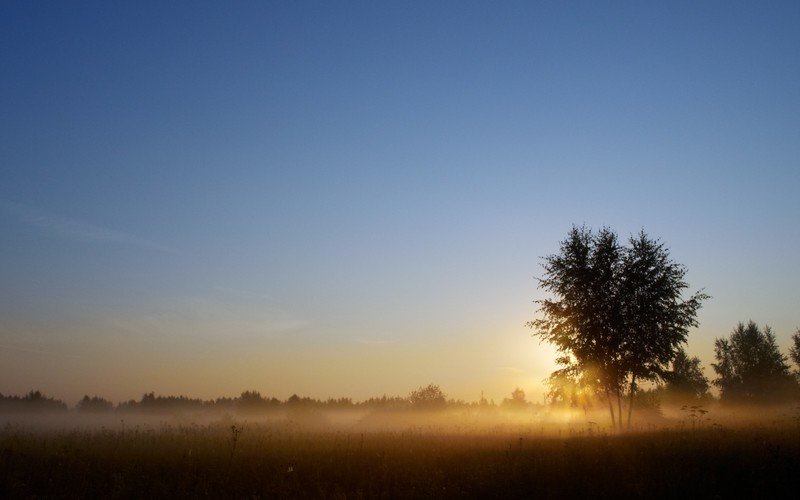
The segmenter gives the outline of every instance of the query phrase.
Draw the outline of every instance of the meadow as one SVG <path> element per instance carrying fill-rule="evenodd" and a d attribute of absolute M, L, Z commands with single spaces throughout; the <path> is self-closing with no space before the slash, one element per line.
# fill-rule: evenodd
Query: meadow
<path fill-rule="evenodd" d="M 744 421 L 722 418 L 697 420 L 685 412 L 653 422 L 639 421 L 633 431 L 616 432 L 589 421 L 573 421 L 546 416 L 413 414 L 400 412 L 384 415 L 282 415 L 179 418 L 160 416 L 121 419 L 54 421 L 41 416 L 34 418 L 7 417 L 0 433 L 0 498 L 589 498 L 762 498 L 783 495 L 800 490 L 800 426 L 795 409 L 756 414 Z"/>

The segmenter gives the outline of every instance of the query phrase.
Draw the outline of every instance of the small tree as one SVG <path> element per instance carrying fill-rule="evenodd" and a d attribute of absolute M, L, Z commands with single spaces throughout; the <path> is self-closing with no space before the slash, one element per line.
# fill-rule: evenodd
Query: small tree
<path fill-rule="evenodd" d="M 683 348 L 679 348 L 672 362 L 672 369 L 665 374 L 666 385 L 663 391 L 667 399 L 678 401 L 692 401 L 696 402 L 709 399 L 711 397 L 709 391 L 710 385 L 708 380 L 705 376 L 698 357 L 689 357 Z"/>
<path fill-rule="evenodd" d="M 740 322 L 727 339 L 719 338 L 715 340 L 715 357 L 717 362 L 712 364 L 717 376 L 713 383 L 720 388 L 722 401 L 751 402 L 776 402 L 788 397 L 796 384 L 790 373 L 786 357 L 779 352 L 775 337 L 770 327 L 766 326 L 762 330 L 751 320 L 746 326 Z"/>
<path fill-rule="evenodd" d="M 529 404 L 526 400 L 526 396 L 524 391 L 517 387 L 511 394 L 511 399 L 505 398 L 501 404 L 503 408 L 511 410 L 523 410 L 527 408 Z"/>
<path fill-rule="evenodd" d="M 438 385 L 430 384 L 426 387 L 421 387 L 411 392 L 408 399 L 412 407 L 418 409 L 440 409 L 444 407 L 446 403 L 446 396 L 439 387 Z"/>
<path fill-rule="evenodd" d="M 590 370 L 580 373 L 568 367 L 553 372 L 545 381 L 549 389 L 546 395 L 547 401 L 554 406 L 579 407 L 586 411 L 592 406 L 591 401 L 592 396 L 596 389 L 587 382 L 596 379 Z"/>
<path fill-rule="evenodd" d="M 565 405 L 572 406 L 576 404 L 577 388 L 577 383 L 574 378 L 565 369 L 555 371 L 544 381 L 549 388 L 546 394 L 546 400 L 553 405 Z"/>

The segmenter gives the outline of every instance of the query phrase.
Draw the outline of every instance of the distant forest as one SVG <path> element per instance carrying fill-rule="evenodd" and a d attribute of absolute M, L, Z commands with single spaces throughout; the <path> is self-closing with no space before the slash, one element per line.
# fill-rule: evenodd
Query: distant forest
<path fill-rule="evenodd" d="M 257 391 L 244 391 L 237 397 L 225 397 L 209 400 L 179 396 L 161 396 L 152 392 L 146 393 L 137 401 L 132 399 L 116 405 L 103 397 L 86 395 L 71 408 L 65 402 L 46 396 L 37 390 L 22 396 L 0 394 L 0 412 L 59 412 L 76 411 L 80 413 L 135 412 L 157 413 L 214 411 L 229 412 L 257 412 L 284 409 L 341 409 L 388 410 L 417 409 L 433 410 L 447 408 L 499 408 L 516 410 L 535 409 L 544 405 L 527 402 L 524 391 L 518 388 L 499 404 L 483 398 L 476 402 L 466 402 L 462 400 L 448 399 L 437 385 L 432 384 L 413 391 L 407 396 L 388 396 L 374 397 L 360 402 L 347 398 L 315 399 L 294 394 L 286 400 L 265 396 Z"/>

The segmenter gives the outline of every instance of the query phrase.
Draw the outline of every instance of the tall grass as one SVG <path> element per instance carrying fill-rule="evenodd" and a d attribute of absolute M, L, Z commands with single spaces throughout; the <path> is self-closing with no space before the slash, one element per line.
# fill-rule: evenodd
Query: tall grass
<path fill-rule="evenodd" d="M 450 424 L 411 425 L 390 430 L 299 425 L 295 422 L 223 421 L 205 424 L 121 424 L 111 427 L 38 430 L 24 424 L 7 423 L 0 433 L 0 498 L 496 498 L 682 498 L 711 497 L 762 498 L 800 489 L 800 430 L 792 419 L 773 419 L 751 427 L 713 423 L 691 426 L 680 422 L 647 432 L 612 434 L 594 425 L 551 428 L 533 422 L 511 425 L 473 426 Z"/>

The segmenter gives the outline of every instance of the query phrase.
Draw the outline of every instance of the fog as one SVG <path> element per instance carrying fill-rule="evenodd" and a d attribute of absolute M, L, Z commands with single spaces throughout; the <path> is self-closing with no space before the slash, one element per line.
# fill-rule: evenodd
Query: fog
<path fill-rule="evenodd" d="M 551 438 L 680 430 L 739 428 L 769 428 L 800 427 L 800 405 L 793 404 L 766 406 L 731 406 L 713 402 L 707 405 L 666 405 L 656 410 L 634 410 L 630 427 L 613 428 L 607 408 L 597 407 L 589 409 L 544 407 L 528 410 L 505 410 L 500 408 L 419 410 L 409 409 L 378 410 L 370 409 L 283 408 L 257 411 L 197 411 L 193 412 L 145 411 L 87 413 L 71 410 L 60 412 L 0 412 L 0 424 L 6 432 L 16 430 L 47 433 L 68 431 L 125 433 L 150 431 L 189 426 L 246 428 L 251 427 L 268 428 L 277 432 L 352 433 L 398 433 L 413 432 L 427 434 L 516 434 Z"/>

